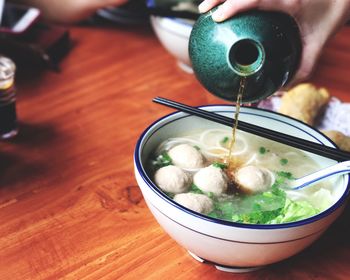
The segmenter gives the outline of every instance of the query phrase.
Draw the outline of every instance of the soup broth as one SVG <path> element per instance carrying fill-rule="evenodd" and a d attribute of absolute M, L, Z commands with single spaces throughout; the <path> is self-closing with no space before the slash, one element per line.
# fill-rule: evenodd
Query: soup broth
<path fill-rule="evenodd" d="M 151 176 L 157 186 L 178 203 L 190 209 L 212 217 L 241 223 L 270 224 L 293 222 L 315 215 L 331 206 L 334 202 L 330 181 L 324 181 L 310 188 L 294 191 L 288 189 L 288 182 L 320 169 L 317 163 L 303 151 L 237 130 L 235 136 L 235 144 L 231 148 L 232 136 L 232 129 L 224 128 L 195 131 L 178 137 L 168 139 L 161 143 L 153 155 L 149 164 Z"/>

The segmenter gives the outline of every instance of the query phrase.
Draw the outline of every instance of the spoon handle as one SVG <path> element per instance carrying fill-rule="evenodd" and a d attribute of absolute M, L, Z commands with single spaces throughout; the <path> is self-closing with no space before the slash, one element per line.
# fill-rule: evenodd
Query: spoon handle
<path fill-rule="evenodd" d="M 295 190 L 301 189 L 312 185 L 321 180 L 334 175 L 338 175 L 350 172 L 350 161 L 344 161 L 326 168 L 325 168 L 313 173 L 300 178 L 294 181 L 292 181 L 289 187 Z"/>

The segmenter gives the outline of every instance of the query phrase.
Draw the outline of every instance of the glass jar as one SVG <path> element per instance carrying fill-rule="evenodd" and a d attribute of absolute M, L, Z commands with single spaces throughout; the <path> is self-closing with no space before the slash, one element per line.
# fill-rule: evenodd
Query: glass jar
<path fill-rule="evenodd" d="M 8 139 L 14 137 L 18 132 L 17 118 L 16 109 L 16 100 L 15 77 L 16 66 L 12 60 L 4 56 L 0 56 L 0 139 Z"/>

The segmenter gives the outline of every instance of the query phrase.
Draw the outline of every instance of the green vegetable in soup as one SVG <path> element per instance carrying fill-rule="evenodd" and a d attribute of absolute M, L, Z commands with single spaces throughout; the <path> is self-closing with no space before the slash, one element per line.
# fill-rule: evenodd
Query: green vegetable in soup
<path fill-rule="evenodd" d="M 236 222 L 256 224 L 265 224 L 280 215 L 282 210 L 284 207 L 286 199 L 286 195 L 284 191 L 276 187 L 268 191 L 252 195 L 246 195 L 238 197 L 234 197 L 231 201 L 226 201 L 222 202 L 218 201 L 214 201 L 214 211 L 208 215 L 219 218 Z"/>
<path fill-rule="evenodd" d="M 260 147 L 259 149 L 259 153 L 263 155 L 264 154 L 268 151 L 267 150 L 265 147 Z"/>
<path fill-rule="evenodd" d="M 214 162 L 212 165 L 217 168 L 224 169 L 228 168 L 227 167 L 227 165 L 223 163 L 218 162 Z"/>
<path fill-rule="evenodd" d="M 161 169 L 159 168 L 164 167 L 172 164 L 172 160 L 171 158 L 166 151 L 163 151 L 156 159 L 153 163 L 154 168 L 157 169 Z"/>
<path fill-rule="evenodd" d="M 211 192 L 204 192 L 200 189 L 194 184 L 192 183 L 190 187 L 188 192 L 198 194 L 204 194 L 208 196 L 209 198 L 213 199 L 215 198 L 215 194 Z"/>
<path fill-rule="evenodd" d="M 214 210 L 208 215 L 212 217 L 241 223 L 258 224 L 278 224 L 296 221 L 310 217 L 319 213 L 320 211 L 314 207 L 307 201 L 292 201 L 286 197 L 286 193 L 281 189 L 275 187 L 270 190 L 259 194 L 243 196 L 239 198 L 234 198 L 229 201 L 214 201 Z"/>
<path fill-rule="evenodd" d="M 294 175 L 293 177 L 292 173 L 283 171 L 276 172 L 276 176 L 274 185 L 272 186 L 275 187 L 279 187 L 283 186 L 286 182 L 288 180 L 295 180 Z"/>
<path fill-rule="evenodd" d="M 198 188 L 195 184 L 192 183 L 190 187 L 189 192 L 199 194 L 204 194 L 204 192 Z"/>
<path fill-rule="evenodd" d="M 224 144 L 228 144 L 229 140 L 229 137 L 225 136 L 227 137 L 225 137 L 221 140 L 221 144 L 226 145 Z"/>
<path fill-rule="evenodd" d="M 279 215 L 273 219 L 269 221 L 269 224 L 277 224 L 297 221 L 300 220 L 313 216 L 319 213 L 320 211 L 311 205 L 309 202 L 305 201 L 291 201 L 290 199 L 286 199 L 286 203 L 285 203 L 284 207 Z"/>
<path fill-rule="evenodd" d="M 280 171 L 276 173 L 277 176 L 281 178 L 290 180 L 295 179 L 292 173 L 290 172 Z"/>
<path fill-rule="evenodd" d="M 233 197 L 226 201 L 222 200 L 214 200 L 214 209 L 208 216 L 236 222 L 255 224 L 277 224 L 297 221 L 314 215 L 321 212 L 306 201 L 292 201 L 288 199 L 284 190 L 280 188 L 288 180 L 294 180 L 292 173 L 288 172 L 280 171 L 276 173 L 276 181 L 270 190 L 252 195 L 242 195 L 237 197 Z"/>

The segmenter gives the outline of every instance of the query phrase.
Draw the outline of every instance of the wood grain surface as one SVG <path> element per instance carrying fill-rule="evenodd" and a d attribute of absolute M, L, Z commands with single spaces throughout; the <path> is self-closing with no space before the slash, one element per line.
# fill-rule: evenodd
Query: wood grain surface
<path fill-rule="evenodd" d="M 180 70 L 173 57 L 164 50 L 149 27 L 71 27 L 74 47 L 61 64 L 62 71 L 58 73 L 48 71 L 28 73 L 18 78 L 18 97 L 17 104 L 20 132 L 15 139 L 0 142 L 0 279 L 236 279 L 350 279 L 350 207 L 320 240 L 303 252 L 287 260 L 252 273 L 232 274 L 218 271 L 212 266 L 199 263 L 192 258 L 163 231 L 152 216 L 145 203 L 134 177 L 133 164 L 133 153 L 136 141 L 143 130 L 151 123 L 172 110 L 152 103 L 151 99 L 158 95 L 192 105 L 223 102 L 214 98 L 202 88 L 193 76 Z M 350 103 L 350 27 L 345 27 L 331 42 L 324 52 L 312 82 L 328 88 L 332 94 Z"/>

